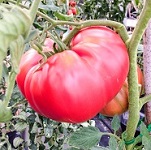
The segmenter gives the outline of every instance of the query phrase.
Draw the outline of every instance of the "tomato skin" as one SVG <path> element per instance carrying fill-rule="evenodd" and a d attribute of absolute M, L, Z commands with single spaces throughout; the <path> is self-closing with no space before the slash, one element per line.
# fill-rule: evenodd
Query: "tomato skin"
<path fill-rule="evenodd" d="M 76 2 L 74 0 L 70 0 L 69 5 L 69 6 L 74 7 L 76 6 Z"/>
<path fill-rule="evenodd" d="M 22 57 L 20 64 L 20 72 L 18 76 L 17 77 L 17 82 L 19 83 L 18 85 L 23 95 L 25 96 L 24 87 L 24 81 L 28 72 L 33 66 L 37 65 L 42 58 L 42 56 L 38 54 L 38 52 L 36 50 L 32 49 L 29 50 L 31 51 L 27 51 Z M 44 42 L 43 52 L 44 51 L 50 51 L 52 48 L 54 43 L 52 39 L 48 38 L 46 38 Z"/>
<path fill-rule="evenodd" d="M 39 61 L 41 57 L 36 51 L 33 55 L 34 50 L 30 50 L 26 53 L 32 54 L 32 56 L 28 58 L 25 58 L 29 56 L 25 53 L 22 58 L 20 68 L 20 72 L 17 76 L 17 83 L 28 101 L 33 109 L 43 116 L 47 117 L 60 122 L 78 123 L 86 121 L 90 119 L 96 115 L 118 92 L 121 88 L 127 76 L 129 67 L 129 60 L 127 50 L 125 45 L 118 34 L 111 30 L 105 27 L 90 27 L 81 31 L 75 36 L 71 42 L 70 50 L 66 50 L 62 52 L 56 54 L 48 58 L 46 62 L 39 69 L 38 67 L 40 66 Z M 34 62 L 29 65 L 26 59 L 32 62 L 34 57 Z M 87 37 L 82 39 L 78 38 L 80 33 L 80 37 Z M 27 69 L 24 70 L 27 64 Z"/>
<path fill-rule="evenodd" d="M 103 116 L 113 117 L 115 115 L 120 115 L 128 110 L 128 83 L 127 79 L 126 79 L 121 89 L 117 95 L 108 103 L 107 104 L 100 112 L 100 114 L 105 115 Z M 142 85 L 141 86 L 141 90 L 142 90 L 144 85 L 143 76 L 141 69 L 138 66 L 137 70 L 138 76 L 138 84 Z M 141 94 L 141 91 L 140 92 Z"/>
<path fill-rule="evenodd" d="M 77 9 L 74 7 L 72 7 L 71 10 L 74 16 L 75 15 L 77 14 Z"/>
<path fill-rule="evenodd" d="M 67 12 L 68 16 L 69 15 L 73 14 L 72 10 L 70 8 Z"/>
<path fill-rule="evenodd" d="M 46 38 L 44 42 L 45 49 L 46 48 L 48 48 L 52 49 L 54 42 L 52 39 L 48 38 Z"/>

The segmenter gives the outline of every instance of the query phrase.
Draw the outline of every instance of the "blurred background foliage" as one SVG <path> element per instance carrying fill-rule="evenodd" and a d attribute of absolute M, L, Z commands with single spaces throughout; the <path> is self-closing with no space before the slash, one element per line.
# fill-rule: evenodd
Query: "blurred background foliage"
<path fill-rule="evenodd" d="M 116 21 L 121 22 L 122 22 L 125 16 L 126 8 L 127 4 L 131 1 L 129 0 L 83 0 L 80 6 L 81 6 L 82 12 L 84 19 L 107 19 Z"/>

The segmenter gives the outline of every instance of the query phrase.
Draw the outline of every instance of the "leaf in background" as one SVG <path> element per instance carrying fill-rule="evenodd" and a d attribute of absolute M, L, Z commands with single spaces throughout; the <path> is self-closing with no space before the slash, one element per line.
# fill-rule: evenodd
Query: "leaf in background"
<path fill-rule="evenodd" d="M 141 53 L 144 51 L 143 50 L 143 44 L 139 44 L 138 47 L 138 53 L 142 52 Z"/>
<path fill-rule="evenodd" d="M 125 141 L 123 140 L 122 139 L 119 143 L 119 150 L 124 150 L 125 148 Z"/>
<path fill-rule="evenodd" d="M 72 134 L 69 139 L 69 145 L 73 146 L 74 147 L 80 148 L 87 149 L 94 147 L 99 141 L 102 135 L 98 128 L 90 126 L 88 127 L 84 127 L 77 131 Z"/>
<path fill-rule="evenodd" d="M 151 138 L 148 138 L 144 136 L 142 138 L 142 145 L 144 145 L 144 150 L 150 150 L 151 148 Z"/>
<path fill-rule="evenodd" d="M 48 1 L 50 2 L 46 4 L 40 3 L 39 8 L 43 10 L 50 11 L 58 11 L 59 9 L 60 8 L 55 5 L 54 4 L 52 1 Z"/>
<path fill-rule="evenodd" d="M 117 150 L 118 145 L 117 141 L 115 137 L 111 136 L 109 142 L 109 149 L 112 150 Z"/>
<path fill-rule="evenodd" d="M 11 108 L 10 107 L 6 107 L 5 102 L 6 101 L 1 101 L 0 99 L 0 123 L 4 123 L 10 121 L 12 118 L 13 117 Z"/>
<path fill-rule="evenodd" d="M 30 150 L 37 150 L 38 149 L 36 144 L 32 144 L 29 146 Z"/>
<path fill-rule="evenodd" d="M 115 133 L 120 127 L 120 120 L 118 116 L 114 116 L 112 122 L 111 121 L 111 126 Z"/>
<path fill-rule="evenodd" d="M 22 121 L 23 122 L 18 122 L 18 123 L 14 125 L 16 126 L 14 126 L 16 131 L 22 131 L 28 126 L 26 122 Z"/>
<path fill-rule="evenodd" d="M 16 137 L 13 141 L 13 144 L 16 149 L 20 144 L 22 144 L 24 140 L 21 138 L 20 137 Z"/>
<path fill-rule="evenodd" d="M 72 148 L 63 148 L 63 150 L 81 150 L 78 148 L 70 147 Z"/>
<path fill-rule="evenodd" d="M 20 114 L 12 117 L 15 118 L 20 119 L 25 121 L 26 119 L 26 113 L 24 112 L 20 112 Z"/>
<path fill-rule="evenodd" d="M 44 126 L 44 133 L 47 138 L 48 138 L 52 137 L 53 133 L 53 126 L 50 124 L 48 124 Z"/>
<path fill-rule="evenodd" d="M 98 146 L 100 147 L 94 147 L 90 150 L 110 150 L 110 149 L 106 147 L 102 147 Z"/>
<path fill-rule="evenodd" d="M 35 29 L 31 31 L 28 37 L 25 42 L 26 43 L 30 42 L 32 40 L 38 36 L 39 32 L 39 30 L 37 29 Z"/>
<path fill-rule="evenodd" d="M 38 30 L 43 30 L 45 28 L 38 23 L 39 22 L 34 22 L 33 24 L 35 28 L 40 29 Z"/>
<path fill-rule="evenodd" d="M 14 73 L 18 73 L 19 71 L 19 66 L 20 60 L 24 50 L 24 38 L 21 36 L 19 36 L 18 39 L 12 42 L 11 41 L 10 48 L 11 59 L 12 65 L 11 63 L 13 70 L 14 71 L 16 72 Z"/>
<path fill-rule="evenodd" d="M 140 0 L 134 0 L 135 5 L 138 6 L 140 2 Z"/>
<path fill-rule="evenodd" d="M 38 131 L 38 127 L 37 122 L 35 122 L 30 132 L 31 133 L 37 133 Z"/>
<path fill-rule="evenodd" d="M 59 12 L 55 11 L 57 12 L 54 12 L 54 14 L 59 20 L 66 21 L 73 21 L 73 15 L 69 15 L 63 14 Z"/>
<path fill-rule="evenodd" d="M 10 72 L 9 67 L 6 61 L 5 61 L 1 64 L 3 64 L 3 70 L 2 75 L 5 79 L 6 81 L 8 78 L 9 72 L 9 70 Z"/>
<path fill-rule="evenodd" d="M 147 127 L 146 129 L 146 124 L 145 126 L 144 122 L 141 122 L 140 129 L 140 134 L 148 138 L 150 138 L 150 137 Z"/>
<path fill-rule="evenodd" d="M 4 145 L 5 144 L 8 142 L 4 141 L 2 142 L 0 142 L 0 148 L 1 150 Z"/>

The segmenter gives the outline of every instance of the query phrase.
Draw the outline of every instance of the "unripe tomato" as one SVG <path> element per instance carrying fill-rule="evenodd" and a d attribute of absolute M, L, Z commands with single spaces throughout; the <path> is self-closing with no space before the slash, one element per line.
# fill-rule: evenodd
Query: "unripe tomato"
<path fill-rule="evenodd" d="M 110 117 L 113 117 L 115 115 L 119 115 L 123 113 L 128 110 L 128 83 L 127 79 L 126 79 L 121 89 L 118 94 L 117 94 L 113 100 L 108 103 L 107 104 L 100 112 L 100 114 Z M 137 70 L 138 76 L 138 82 L 141 86 L 141 91 L 143 88 L 142 89 L 143 85 L 143 75 L 140 68 L 138 66 Z"/>

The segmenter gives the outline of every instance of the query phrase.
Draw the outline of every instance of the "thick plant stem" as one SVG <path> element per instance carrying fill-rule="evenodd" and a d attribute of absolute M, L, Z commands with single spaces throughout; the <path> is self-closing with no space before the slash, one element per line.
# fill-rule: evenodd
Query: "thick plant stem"
<path fill-rule="evenodd" d="M 108 26 L 114 28 L 115 28 L 115 29 L 119 34 L 125 43 L 126 43 L 129 38 L 127 33 L 126 29 L 123 24 L 113 21 L 109 20 L 88 20 L 86 21 L 80 22 L 78 26 L 73 29 L 66 38 L 65 40 L 64 38 L 64 43 L 68 45 L 68 44 L 72 38 L 77 32 L 83 28 L 91 26 Z"/>
<path fill-rule="evenodd" d="M 147 104 L 146 103 L 151 101 L 151 94 L 148 94 L 144 96 L 145 97 L 140 98 L 139 103 L 139 108 L 141 111 L 141 108 L 145 105 L 143 104 Z"/>
<path fill-rule="evenodd" d="M 9 101 L 11 97 L 11 93 L 12 94 L 15 83 L 16 74 L 13 70 L 9 75 L 9 76 L 7 84 L 7 90 L 6 91 L 4 104 L 6 108 L 9 104 Z"/>
<path fill-rule="evenodd" d="M 140 15 L 140 17 L 136 26 L 134 30 L 131 38 L 128 45 L 129 52 L 130 66 L 129 76 L 128 80 L 129 84 L 129 118 L 127 123 L 126 134 L 127 136 L 125 140 L 127 141 L 131 141 L 134 137 L 134 136 L 137 126 L 139 119 L 139 93 L 137 77 L 137 51 L 138 45 L 144 33 L 149 21 L 151 17 L 151 10 L 150 8 L 151 4 L 151 0 L 146 0 L 145 3 L 144 7 Z M 127 146 L 127 148 L 128 150 L 132 149 L 133 145 L 134 144 L 131 144 Z"/>
<path fill-rule="evenodd" d="M 34 0 L 29 10 L 29 14 L 31 19 L 30 25 L 32 26 L 33 23 L 35 19 L 38 9 L 39 3 L 42 1 L 40 0 Z M 30 32 L 30 29 L 26 37 L 27 38 Z"/>
<path fill-rule="evenodd" d="M 29 10 L 30 16 L 32 20 L 31 22 L 33 23 L 38 10 L 39 2 L 40 4 L 41 0 L 35 0 L 32 4 Z"/>

